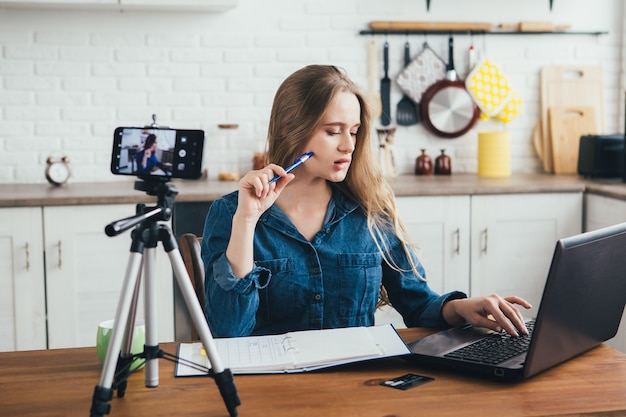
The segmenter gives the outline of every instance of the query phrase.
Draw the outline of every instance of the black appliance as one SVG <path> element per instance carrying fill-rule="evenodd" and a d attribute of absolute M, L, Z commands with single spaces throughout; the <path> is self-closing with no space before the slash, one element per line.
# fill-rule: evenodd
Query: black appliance
<path fill-rule="evenodd" d="M 625 162 L 626 158 L 624 148 L 625 134 L 600 135 L 585 135 L 580 137 L 578 164 L 578 174 L 589 177 L 600 178 L 624 177 L 624 181 L 626 181 L 626 175 L 624 171 Z"/>

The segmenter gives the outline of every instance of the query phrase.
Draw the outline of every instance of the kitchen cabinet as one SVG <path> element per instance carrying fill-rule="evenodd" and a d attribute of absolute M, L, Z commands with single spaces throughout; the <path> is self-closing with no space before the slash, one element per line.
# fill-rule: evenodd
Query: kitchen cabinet
<path fill-rule="evenodd" d="M 45 289 L 43 259 L 43 242 L 42 211 L 41 207 L 28 207 L 24 208 L 0 208 L 0 351 L 46 349 L 45 304 Z"/>
<path fill-rule="evenodd" d="M 56 9 L 95 10 L 125 10 L 168 11 L 223 12 L 229 10 L 237 6 L 239 0 L 130 0 L 25 0 L 0 0 L 0 7 L 17 8 Z"/>
<path fill-rule="evenodd" d="M 584 209 L 585 213 L 585 231 L 590 231 L 616 224 L 626 222 L 626 200 L 621 200 L 600 195 L 587 193 L 585 196 L 585 205 Z"/>
<path fill-rule="evenodd" d="M 397 197 L 398 212 L 413 243 L 419 246 L 419 258 L 425 268 L 430 287 L 440 293 L 456 290 L 468 293 L 470 289 L 470 237 L 470 196 L 426 196 L 422 197 Z"/>
<path fill-rule="evenodd" d="M 600 195 L 586 193 L 585 198 L 585 231 L 590 231 L 620 223 L 626 222 L 626 200 L 621 200 Z M 620 327 L 616 336 L 608 342 L 608 344 L 626 353 L 626 311 L 622 318 Z"/>
<path fill-rule="evenodd" d="M 107 204 L 101 205 L 1 208 L 0 216 L 0 351 L 90 346 L 94 346 L 98 324 L 102 321 L 114 318 L 130 252 L 130 231 L 122 235 L 112 238 L 105 235 L 103 227 L 115 220 L 131 216 L 135 213 L 135 204 Z M 158 336 L 160 341 L 174 341 L 173 298 L 173 282 L 169 259 L 159 243 L 157 250 Z M 143 294 L 142 290 L 136 316 L 143 319 Z"/>
<path fill-rule="evenodd" d="M 521 296 L 533 304 L 533 309 L 524 312 L 529 318 L 536 315 L 555 245 L 557 239 L 580 233 L 582 228 L 582 193 L 538 193 L 532 194 L 402 197 L 397 198 L 399 213 L 412 240 L 423 248 L 419 258 L 425 267 L 431 288 L 440 293 L 460 289 L 472 297 L 493 294 Z M 400 323 L 399 315 L 388 308 L 377 313 L 377 321 Z"/>
<path fill-rule="evenodd" d="M 536 316 L 557 239 L 579 234 L 582 230 L 582 217 L 583 197 L 582 193 L 538 193 L 536 194 L 490 195 L 473 196 L 471 207 L 471 285 L 470 294 L 473 296 L 497 293 L 503 296 L 516 295 L 526 299 L 533 305 L 533 309 L 523 312 L 528 317 Z"/>
<path fill-rule="evenodd" d="M 465 196 L 434 196 L 412 197 L 397 197 L 396 201 L 399 215 L 413 244 L 417 245 L 419 258 L 426 271 L 426 275 L 430 287 L 438 293 L 459 290 L 468 293 L 470 286 L 469 268 L 470 252 L 469 243 L 470 229 L 470 195 Z M 391 306 L 385 306 L 375 311 L 375 324 L 392 323 L 398 328 L 406 327 L 401 316 Z"/>
<path fill-rule="evenodd" d="M 48 348 L 94 346 L 98 322 L 114 318 L 129 258 L 131 241 L 130 231 L 115 237 L 108 237 L 104 232 L 104 227 L 115 220 L 132 216 L 135 212 L 135 204 L 108 204 L 104 205 L 43 207 L 43 224 L 45 240 L 45 261 L 48 321 Z M 173 280 L 169 260 L 160 243 L 157 249 L 157 277 L 158 341 L 173 341 Z M 143 294 L 142 290 L 137 311 L 137 318 L 143 318 Z"/>
<path fill-rule="evenodd" d="M 119 0 L 120 6 L 122 10 L 141 9 L 145 10 L 192 11 L 217 12 L 227 11 L 237 6 L 239 0 Z"/>

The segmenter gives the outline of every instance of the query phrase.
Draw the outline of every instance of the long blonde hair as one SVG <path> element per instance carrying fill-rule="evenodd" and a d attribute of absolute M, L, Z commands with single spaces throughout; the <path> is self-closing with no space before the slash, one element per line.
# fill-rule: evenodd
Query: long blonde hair
<path fill-rule="evenodd" d="M 394 193 L 382 174 L 377 158 L 375 158 L 371 142 L 371 122 L 370 105 L 356 84 L 338 67 L 326 65 L 311 65 L 298 70 L 283 81 L 275 96 L 270 118 L 267 141 L 267 155 L 270 162 L 283 166 L 290 164 L 302 151 L 301 147 L 314 132 L 332 99 L 340 92 L 348 92 L 354 94 L 359 101 L 361 110 L 360 119 L 361 124 L 357 133 L 355 149 L 352 155 L 352 163 L 344 181 L 336 185 L 362 208 L 367 216 L 368 228 L 387 264 L 392 268 L 399 270 L 398 263 L 392 259 L 385 237 L 385 232 L 392 229 L 402 243 L 404 251 L 413 271 L 421 278 L 414 257 L 414 246 L 410 241 L 403 225 L 398 216 Z M 381 288 L 381 300 L 383 304 L 388 302 L 384 288 Z"/>

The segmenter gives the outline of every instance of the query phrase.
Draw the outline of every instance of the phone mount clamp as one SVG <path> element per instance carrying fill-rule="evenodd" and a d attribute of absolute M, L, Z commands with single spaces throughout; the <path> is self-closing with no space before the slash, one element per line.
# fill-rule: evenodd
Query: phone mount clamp
<path fill-rule="evenodd" d="M 157 222 L 171 219 L 175 196 L 179 193 L 176 187 L 164 180 L 155 180 L 135 181 L 135 189 L 157 197 L 157 204 L 151 208 L 143 204 L 137 204 L 136 215 L 115 221 L 105 227 L 105 233 L 112 237 L 136 226 L 131 234 L 132 240 L 129 258 L 109 344 L 104 362 L 99 384 L 95 387 L 90 412 L 90 417 L 101 417 L 105 414 L 109 414 L 114 390 L 118 390 L 118 397 L 124 397 L 131 364 L 137 358 L 145 358 L 145 387 L 157 387 L 159 382 L 158 365 L 158 358 L 179 359 L 161 350 L 158 345 L 157 329 L 156 280 L 156 246 L 161 241 L 168 255 L 175 277 L 200 338 L 205 349 L 211 366 L 209 374 L 214 379 L 229 413 L 231 417 L 238 416 L 237 407 L 241 404 L 231 371 L 223 366 L 206 320 L 195 293 L 172 231 L 164 224 Z M 146 340 L 143 353 L 136 355 L 132 355 L 132 339 L 142 274 L 142 268 L 144 281 L 144 311 L 146 330 Z"/>
<path fill-rule="evenodd" d="M 160 126 L 156 121 L 157 117 L 156 114 L 152 114 L 152 123 L 143 127 L 147 128 L 151 128 L 155 129 L 164 128 L 168 128 L 168 126 Z"/>

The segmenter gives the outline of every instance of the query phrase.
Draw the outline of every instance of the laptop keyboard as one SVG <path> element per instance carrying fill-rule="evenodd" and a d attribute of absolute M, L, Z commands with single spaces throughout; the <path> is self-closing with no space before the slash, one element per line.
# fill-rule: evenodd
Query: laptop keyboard
<path fill-rule="evenodd" d="M 527 351 L 529 346 L 535 322 L 533 321 L 526 323 L 529 335 L 512 336 L 505 332 L 495 333 L 492 335 L 479 340 L 473 343 L 443 355 L 450 358 L 458 359 L 492 365 L 498 364 Z"/>

